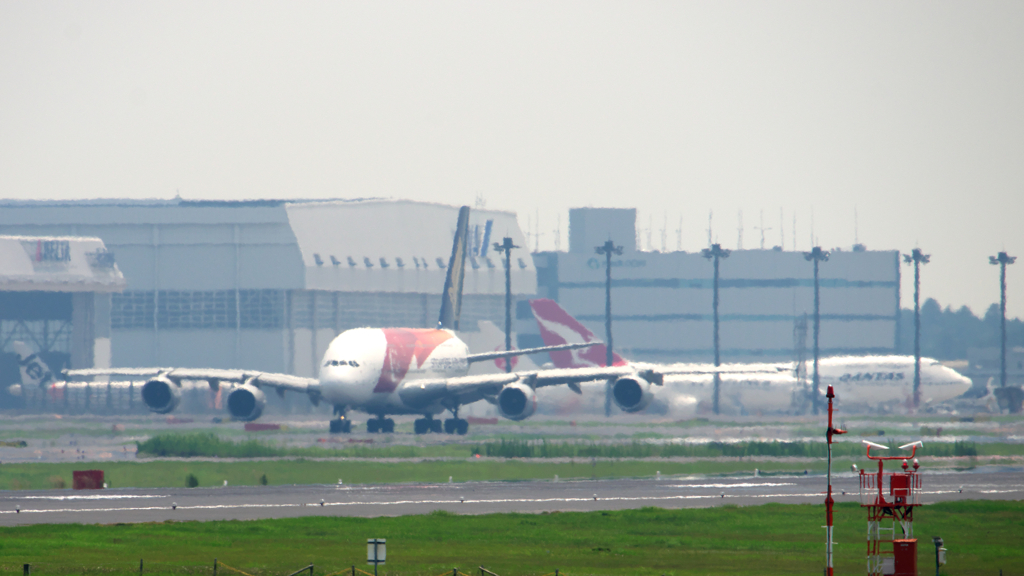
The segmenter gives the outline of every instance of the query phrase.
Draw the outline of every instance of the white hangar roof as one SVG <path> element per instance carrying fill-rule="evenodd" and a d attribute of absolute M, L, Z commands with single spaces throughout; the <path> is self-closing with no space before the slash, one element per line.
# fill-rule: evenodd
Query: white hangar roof
<path fill-rule="evenodd" d="M 107 251 L 101 239 L 88 237 L 30 236 L 0 236 L 0 291 L 110 292 L 121 292 L 125 286 L 125 280 L 116 263 L 113 255 Z"/>
<path fill-rule="evenodd" d="M 306 289 L 362 292 L 397 292 L 440 293 L 452 248 L 459 206 L 399 200 L 367 200 L 363 201 L 288 203 L 285 207 L 290 225 L 298 243 L 306 273 Z M 504 294 L 503 254 L 493 250 L 493 244 L 508 236 L 520 248 L 512 251 L 512 274 L 513 292 L 532 294 L 536 292 L 536 270 L 513 212 L 476 209 L 470 212 L 469 246 L 464 291 L 468 294 Z"/>

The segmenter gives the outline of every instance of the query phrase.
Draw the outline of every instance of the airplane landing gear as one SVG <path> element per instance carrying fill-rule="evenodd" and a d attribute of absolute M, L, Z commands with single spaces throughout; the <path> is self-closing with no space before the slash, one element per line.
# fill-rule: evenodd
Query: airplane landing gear
<path fill-rule="evenodd" d="M 377 418 L 367 420 L 367 431 L 370 433 L 376 433 L 380 432 L 385 433 L 394 433 L 394 423 L 393 419 L 387 418 L 383 415 L 381 415 Z"/>
<path fill-rule="evenodd" d="M 351 421 L 346 418 L 346 406 L 334 406 L 334 414 L 338 416 L 338 418 L 329 421 L 329 430 L 331 434 L 346 433 L 351 433 Z"/>
<path fill-rule="evenodd" d="M 468 421 L 458 418 L 458 405 L 452 411 L 453 415 L 453 419 L 446 419 L 444 422 L 444 431 L 448 434 L 452 434 L 465 435 L 468 431 Z"/>
<path fill-rule="evenodd" d="M 442 423 L 440 420 L 436 420 L 430 416 L 429 417 L 414 420 L 414 431 L 416 434 L 437 433 L 441 433 L 442 429 Z"/>
<path fill-rule="evenodd" d="M 447 419 L 444 422 L 444 431 L 448 434 L 452 434 L 465 435 L 468 431 L 468 420 L 457 418 Z"/>

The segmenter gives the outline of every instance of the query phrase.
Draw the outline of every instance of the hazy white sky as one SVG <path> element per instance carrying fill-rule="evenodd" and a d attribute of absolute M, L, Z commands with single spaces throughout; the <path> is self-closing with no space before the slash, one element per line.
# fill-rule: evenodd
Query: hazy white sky
<path fill-rule="evenodd" d="M 554 247 L 557 216 L 561 216 L 561 247 L 566 249 L 567 208 L 578 206 L 638 207 L 640 228 L 652 227 L 653 247 L 676 247 L 680 217 L 682 248 L 691 251 L 706 246 L 708 212 L 713 209 L 716 239 L 729 248 L 737 244 L 737 211 L 743 210 L 745 248 L 760 246 L 759 215 L 763 209 L 767 246 L 778 244 L 781 208 L 786 250 L 793 248 L 808 249 L 812 232 L 825 248 L 853 244 L 857 212 L 860 241 L 872 249 L 923 249 L 933 257 L 923 274 L 922 294 L 955 307 L 966 304 L 979 313 L 998 298 L 998 272 L 986 259 L 1002 249 L 1024 257 L 1024 2 L 859 1 L 855 2 L 207 2 L 61 2 L 0 0 L 0 198 L 112 198 L 302 198 L 380 196 L 468 204 L 481 195 L 489 207 L 516 210 L 525 229 L 539 211 L 541 249 Z M 1024 260 L 1009 269 L 1009 313 L 1024 317 Z M 904 274 L 904 305 L 912 299 L 911 274 Z"/>

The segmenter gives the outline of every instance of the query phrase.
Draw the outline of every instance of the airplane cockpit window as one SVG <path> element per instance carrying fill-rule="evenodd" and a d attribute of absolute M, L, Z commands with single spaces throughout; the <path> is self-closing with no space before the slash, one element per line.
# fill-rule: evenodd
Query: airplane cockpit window
<path fill-rule="evenodd" d="M 348 362 L 349 365 L 353 367 L 358 367 L 359 365 L 356 361 L 352 360 Z"/>

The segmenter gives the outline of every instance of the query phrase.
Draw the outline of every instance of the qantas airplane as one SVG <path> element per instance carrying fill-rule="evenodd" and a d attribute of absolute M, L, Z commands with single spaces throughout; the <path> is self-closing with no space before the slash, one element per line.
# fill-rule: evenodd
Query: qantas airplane
<path fill-rule="evenodd" d="M 821 390 L 832 384 L 848 406 L 876 407 L 882 404 L 907 400 L 912 393 L 914 366 L 913 356 L 852 356 L 830 357 L 819 360 L 819 378 Z M 759 411 L 780 412 L 791 409 L 794 401 L 806 397 L 795 375 L 795 363 L 722 364 L 722 399 L 750 414 Z M 554 346 L 597 341 L 593 333 L 552 300 L 539 299 L 530 301 L 544 344 Z M 638 370 L 652 370 L 666 375 L 666 382 L 675 393 L 692 395 L 700 400 L 709 400 L 713 389 L 712 382 L 714 367 L 707 364 L 695 365 L 663 365 L 628 362 L 617 354 L 613 354 L 613 365 L 618 366 L 631 366 Z M 938 403 L 960 396 L 972 386 L 971 380 L 933 359 L 921 358 L 921 398 L 923 403 Z M 554 350 L 549 353 L 555 366 L 560 369 L 584 368 L 603 365 L 607 351 L 602 343 L 588 348 L 571 350 Z M 641 411 L 647 405 L 632 401 L 634 397 L 616 383 L 612 390 L 612 399 L 619 408 L 627 412 Z"/>
<path fill-rule="evenodd" d="M 441 433 L 443 422 L 433 417 L 449 410 L 453 417 L 443 421 L 444 432 L 466 434 L 469 422 L 458 417 L 459 407 L 482 399 L 494 403 L 503 417 L 518 421 L 529 417 L 537 410 L 537 388 L 563 384 L 580 394 L 580 382 L 613 379 L 636 395 L 641 402 L 650 397 L 650 387 L 662 384 L 662 373 L 652 369 L 639 370 L 628 365 L 545 370 L 524 370 L 505 373 L 468 375 L 471 363 L 535 353 L 589 347 L 594 342 L 583 342 L 540 348 L 470 354 L 467 346 L 457 335 L 467 250 L 469 207 L 461 207 L 444 289 L 438 328 L 357 328 L 340 333 L 330 344 L 320 363 L 318 379 L 237 369 L 180 368 L 130 368 L 66 370 L 59 375 L 65 380 L 110 377 L 121 379 L 147 379 L 140 394 L 152 412 L 171 413 L 181 402 L 183 382 L 206 381 L 212 390 L 229 389 L 226 400 L 227 410 L 235 420 L 250 421 L 259 418 L 266 404 L 265 391 L 305 393 L 314 404 L 329 402 L 338 418 L 330 421 L 331 432 L 352 432 L 347 412 L 354 409 L 375 416 L 367 421 L 368 432 L 394 432 L 394 421 L 386 416 L 406 413 L 422 415 L 414 424 L 415 433 Z M 57 380 L 34 354 L 22 356 L 23 383 L 33 383 L 38 387 L 59 387 Z"/>

